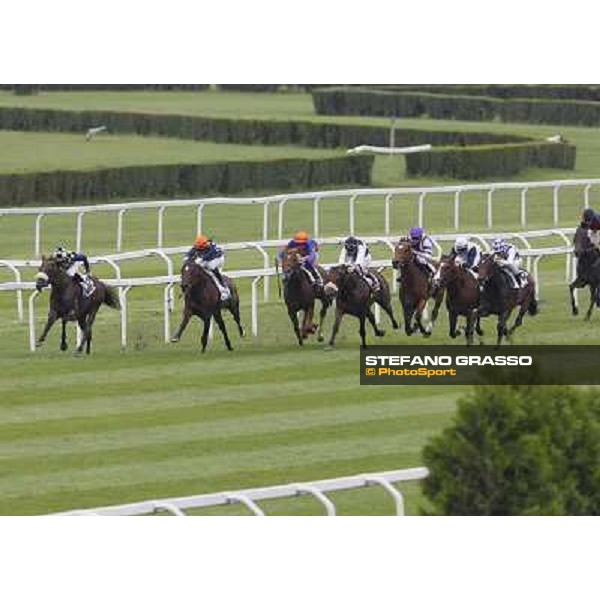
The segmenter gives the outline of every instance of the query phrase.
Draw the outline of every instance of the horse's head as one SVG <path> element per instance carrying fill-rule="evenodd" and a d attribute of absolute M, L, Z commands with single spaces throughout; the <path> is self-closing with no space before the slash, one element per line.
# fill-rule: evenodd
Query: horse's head
<path fill-rule="evenodd" d="M 181 289 L 184 294 L 190 289 L 191 289 L 198 279 L 199 269 L 198 265 L 195 264 L 193 260 L 188 260 L 183 264 L 181 272 Z"/>
<path fill-rule="evenodd" d="M 300 267 L 302 262 L 302 256 L 300 252 L 297 248 L 285 248 L 282 255 L 281 262 L 281 266 L 284 273 L 288 273 Z"/>
<path fill-rule="evenodd" d="M 437 272 L 433 279 L 433 284 L 435 289 L 445 288 L 453 282 L 460 276 L 461 268 L 454 260 L 452 260 L 447 256 L 443 256 L 439 264 Z"/>
<path fill-rule="evenodd" d="M 55 258 L 51 257 L 42 256 L 42 262 L 35 278 L 36 287 L 37 291 L 41 291 L 56 281 L 57 278 L 60 271 L 60 267 Z"/>
<path fill-rule="evenodd" d="M 408 239 L 402 238 L 396 246 L 394 252 L 394 257 L 392 263 L 393 267 L 397 269 L 408 264 L 414 260 L 414 253 L 410 242 Z"/>
<path fill-rule="evenodd" d="M 496 259 L 494 254 L 487 253 L 482 255 L 478 270 L 478 281 L 482 284 L 486 283 L 496 272 L 497 266 Z"/>

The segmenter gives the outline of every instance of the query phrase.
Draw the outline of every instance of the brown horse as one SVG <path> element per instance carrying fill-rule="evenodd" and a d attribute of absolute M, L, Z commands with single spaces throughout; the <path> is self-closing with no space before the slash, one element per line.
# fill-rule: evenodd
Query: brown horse
<path fill-rule="evenodd" d="M 117 290 L 92 277 L 95 290 L 88 296 L 84 295 L 81 285 L 73 281 L 71 277 L 59 265 L 53 257 L 42 257 L 42 262 L 36 278 L 36 288 L 39 292 L 50 285 L 51 289 L 48 318 L 44 329 L 36 344 L 37 348 L 44 343 L 51 328 L 59 318 L 62 322 L 62 329 L 60 349 L 65 352 L 68 347 L 66 333 L 66 322 L 76 321 L 82 332 L 82 340 L 76 351 L 81 352 L 86 348 L 86 353 L 90 355 L 92 339 L 92 327 L 102 303 L 119 311 L 120 305 Z"/>
<path fill-rule="evenodd" d="M 202 320 L 204 326 L 201 339 L 202 353 L 206 351 L 210 329 L 211 320 L 213 317 L 223 336 L 226 346 L 229 351 L 233 350 L 222 315 L 222 309 L 228 309 L 232 315 L 238 327 L 240 337 L 244 337 L 245 333 L 240 317 L 240 304 L 238 292 L 231 279 L 222 276 L 230 291 L 230 298 L 222 302 L 220 292 L 212 278 L 206 271 L 192 260 L 187 260 L 182 267 L 181 276 L 181 286 L 184 298 L 184 307 L 182 321 L 177 331 L 171 339 L 172 343 L 178 343 L 192 316 L 197 316 Z"/>
<path fill-rule="evenodd" d="M 476 312 L 480 301 L 480 290 L 476 275 L 454 260 L 449 260 L 448 257 L 443 257 L 440 263 L 437 274 L 434 278 L 434 290 L 446 289 L 446 305 L 449 316 L 449 334 L 452 339 L 457 338 L 460 334 L 457 330 L 457 321 L 459 316 L 466 317 L 465 335 L 468 347 L 473 344 L 473 333 L 476 328 L 479 337 L 483 335 Z"/>
<path fill-rule="evenodd" d="M 538 312 L 538 305 L 535 295 L 535 282 L 529 274 L 525 287 L 518 289 L 512 289 L 507 276 L 503 272 L 501 268 L 497 263 L 494 255 L 484 254 L 479 266 L 478 279 L 481 286 L 481 295 L 480 306 L 477 312 L 478 317 L 485 317 L 491 315 L 498 315 L 497 332 L 497 339 L 496 348 L 500 347 L 503 338 L 508 338 L 522 323 L 526 313 L 535 316 Z M 518 305 L 520 308 L 519 313 L 512 327 L 508 329 L 508 321 L 512 312 Z"/>
<path fill-rule="evenodd" d="M 595 304 L 600 305 L 600 253 L 591 241 L 588 234 L 589 230 L 582 227 L 578 227 L 574 237 L 574 252 L 577 259 L 577 275 L 575 280 L 569 285 L 569 289 L 572 311 L 573 316 L 577 316 L 579 311 L 573 290 L 584 288 L 589 286 L 590 290 L 590 305 L 585 317 L 588 321 L 591 317 Z"/>
<path fill-rule="evenodd" d="M 366 320 L 368 319 L 372 326 L 377 337 L 383 337 L 386 333 L 378 328 L 371 308 L 375 300 L 370 287 L 361 275 L 347 265 L 340 265 L 329 270 L 327 277 L 326 291 L 331 298 L 336 297 L 336 316 L 330 340 L 326 349 L 333 349 L 343 316 L 348 313 L 359 320 L 359 332 L 362 348 L 367 348 L 366 341 Z M 388 290 L 388 301 L 391 317 L 395 323 L 391 309 Z"/>
<path fill-rule="evenodd" d="M 394 251 L 393 267 L 399 271 L 399 280 L 400 284 L 399 297 L 404 315 L 404 324 L 406 335 L 411 336 L 418 329 L 424 337 L 429 337 L 432 331 L 431 324 L 423 325 L 423 317 L 426 316 L 427 304 L 431 291 L 430 281 L 427 275 L 415 260 L 415 255 L 408 240 L 400 240 Z M 413 327 L 413 318 L 416 325 Z"/>
<path fill-rule="evenodd" d="M 323 324 L 328 309 L 331 305 L 331 300 L 323 293 L 318 293 L 303 266 L 302 256 L 296 248 L 286 248 L 283 252 L 281 259 L 281 267 L 284 277 L 284 299 L 299 345 L 303 345 L 304 341 L 310 335 L 318 332 L 318 341 L 324 341 Z M 318 298 L 321 302 L 320 320 L 318 326 L 313 323 L 315 303 Z M 304 313 L 302 327 L 300 327 L 298 316 L 299 311 Z M 324 278 L 326 273 L 319 267 L 320 275 Z M 280 263 L 276 262 L 278 268 Z"/>

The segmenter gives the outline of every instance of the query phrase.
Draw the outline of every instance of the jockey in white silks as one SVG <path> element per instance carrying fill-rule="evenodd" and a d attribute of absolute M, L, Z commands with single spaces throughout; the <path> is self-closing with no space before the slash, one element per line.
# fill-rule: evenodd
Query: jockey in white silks
<path fill-rule="evenodd" d="M 344 242 L 344 246 L 340 255 L 338 263 L 354 268 L 370 287 L 373 292 L 377 292 L 380 288 L 380 284 L 376 276 L 368 270 L 371 263 L 372 258 L 369 247 L 364 241 L 350 235 Z"/>

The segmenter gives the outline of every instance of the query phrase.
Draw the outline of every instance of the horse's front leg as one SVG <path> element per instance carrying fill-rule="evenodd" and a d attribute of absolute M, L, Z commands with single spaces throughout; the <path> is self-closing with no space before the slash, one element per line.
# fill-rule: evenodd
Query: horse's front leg
<path fill-rule="evenodd" d="M 330 340 L 326 349 L 330 350 L 334 348 L 335 342 L 343 316 L 343 311 L 338 307 L 336 307 L 336 315 L 334 324 L 331 335 Z"/>
<path fill-rule="evenodd" d="M 380 294 L 380 296 L 377 300 L 377 303 L 383 310 L 388 316 L 392 324 L 393 329 L 397 330 L 400 326 L 396 320 L 393 312 L 393 308 L 390 300 L 389 293 L 386 297 L 384 294 Z"/>
<path fill-rule="evenodd" d="M 575 295 L 574 290 L 583 288 L 586 284 L 582 281 L 580 277 L 577 277 L 569 286 L 570 299 L 571 303 L 572 313 L 573 316 L 578 316 L 579 312 L 579 309 Z"/>
<path fill-rule="evenodd" d="M 406 335 L 410 337 L 414 333 L 413 322 L 414 308 L 409 299 L 405 298 L 404 300 L 401 299 L 402 306 L 404 319 L 404 326 Z"/>
<path fill-rule="evenodd" d="M 44 343 L 49 332 L 52 327 L 56 321 L 58 317 L 57 311 L 51 310 L 48 314 L 48 318 L 44 329 L 41 335 L 36 343 L 36 347 L 40 347 Z"/>
<path fill-rule="evenodd" d="M 364 314 L 362 314 L 359 318 L 359 333 L 361 340 L 361 348 L 363 349 L 367 349 L 366 338 L 366 319 Z"/>
<path fill-rule="evenodd" d="M 461 335 L 457 331 L 457 321 L 458 317 L 457 313 L 453 310 L 449 309 L 449 336 L 454 339 Z"/>
<path fill-rule="evenodd" d="M 66 331 L 67 323 L 67 319 L 63 318 L 62 320 L 61 341 L 60 350 L 64 352 L 68 349 L 67 336 Z"/>
<path fill-rule="evenodd" d="M 178 343 L 180 340 L 183 333 L 188 325 L 190 320 L 192 316 L 192 312 L 185 308 L 183 315 L 181 323 L 177 331 L 171 338 L 171 343 Z"/>
<path fill-rule="evenodd" d="M 313 322 L 314 310 L 314 301 L 304 312 L 304 316 L 302 330 L 303 339 L 307 339 L 309 335 L 315 333 L 316 327 Z"/>
<path fill-rule="evenodd" d="M 325 317 L 328 310 L 332 303 L 327 299 L 321 299 L 321 306 L 319 322 L 318 329 L 317 328 L 318 334 L 318 339 L 319 343 L 324 341 L 324 336 L 323 329 Z"/>
<path fill-rule="evenodd" d="M 202 317 L 204 327 L 203 328 L 203 332 L 201 338 L 201 349 L 202 353 L 206 352 L 207 345 L 210 331 L 210 327 L 211 317 Z"/>
<path fill-rule="evenodd" d="M 303 338 L 299 323 L 297 312 L 294 308 L 288 307 L 288 314 L 293 326 L 294 331 L 297 338 L 300 346 L 304 345 L 303 344 Z"/>
<path fill-rule="evenodd" d="M 440 288 L 434 292 L 433 297 L 435 301 L 434 307 L 432 313 L 432 317 L 431 322 L 432 326 L 436 324 L 440 309 L 444 298 L 444 288 Z"/>
<path fill-rule="evenodd" d="M 504 311 L 498 315 L 497 330 L 497 339 L 496 348 L 500 348 L 503 337 L 508 337 L 507 322 L 510 315 L 510 311 Z"/>
<path fill-rule="evenodd" d="M 474 311 L 471 310 L 467 312 L 466 319 L 465 337 L 466 337 L 467 346 L 472 346 L 474 338 L 474 329 L 476 317 Z"/>
<path fill-rule="evenodd" d="M 427 306 L 427 300 L 425 300 L 420 302 L 415 313 L 415 317 L 418 329 L 424 337 L 430 337 L 432 333 L 432 327 L 431 323 L 423 324 L 423 320 L 428 321 Z"/>

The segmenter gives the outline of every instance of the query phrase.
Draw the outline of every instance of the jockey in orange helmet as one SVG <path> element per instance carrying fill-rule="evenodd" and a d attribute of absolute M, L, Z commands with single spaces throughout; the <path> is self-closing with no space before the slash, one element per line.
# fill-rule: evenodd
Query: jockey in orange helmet
<path fill-rule="evenodd" d="M 206 236 L 201 234 L 196 239 L 192 248 L 188 252 L 186 256 L 186 260 L 192 260 L 210 274 L 218 289 L 221 295 L 221 300 L 227 300 L 230 296 L 230 291 L 219 269 L 224 266 L 224 251 Z"/>
<path fill-rule="evenodd" d="M 318 255 L 318 243 L 305 231 L 298 231 L 288 243 L 286 249 L 297 249 L 303 258 L 304 267 L 312 278 L 314 284 L 320 288 L 323 284 L 322 279 L 317 269 Z M 280 260 L 283 256 L 283 250 L 279 255 Z"/>

